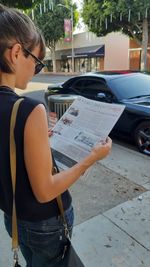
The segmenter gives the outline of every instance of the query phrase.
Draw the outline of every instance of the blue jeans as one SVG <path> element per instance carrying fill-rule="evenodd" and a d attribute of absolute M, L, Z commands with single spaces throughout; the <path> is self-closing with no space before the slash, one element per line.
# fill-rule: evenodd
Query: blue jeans
<path fill-rule="evenodd" d="M 61 216 L 53 217 L 49 219 L 38 222 L 34 222 L 24 221 L 18 220 L 18 225 L 19 243 L 21 251 L 27 263 L 26 267 L 66 267 L 62 263 L 62 258 L 64 250 L 65 245 L 67 244 L 67 240 L 65 236 L 64 226 L 63 225 Z M 69 232 L 72 233 L 73 223 L 74 219 L 74 215 L 72 205 L 65 213 L 66 220 L 68 225 Z M 4 217 L 4 221 L 6 229 L 10 236 L 12 236 L 12 230 L 11 218 L 5 214 Z"/>

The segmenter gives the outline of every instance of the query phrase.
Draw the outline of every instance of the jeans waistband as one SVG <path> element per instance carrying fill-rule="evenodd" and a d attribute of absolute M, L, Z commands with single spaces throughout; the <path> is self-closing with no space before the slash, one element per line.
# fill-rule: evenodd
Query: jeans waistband
<path fill-rule="evenodd" d="M 50 221 L 53 224 L 58 224 L 62 225 L 63 219 L 62 221 L 62 216 L 60 214 L 57 216 L 51 217 L 47 219 L 45 219 L 38 221 L 30 221 L 22 220 L 18 219 L 17 221 L 19 226 L 20 223 L 23 227 L 23 225 L 27 226 L 27 224 L 30 224 L 30 226 L 33 225 L 31 226 L 36 227 L 37 223 L 39 227 L 40 222 L 43 226 L 43 222 L 45 225 L 49 224 Z M 71 204 L 70 206 L 65 212 L 65 217 L 68 217 L 69 213 L 72 211 L 73 214 L 73 208 Z M 4 216 L 10 220 L 12 220 L 11 216 L 10 216 L 5 213 Z"/>

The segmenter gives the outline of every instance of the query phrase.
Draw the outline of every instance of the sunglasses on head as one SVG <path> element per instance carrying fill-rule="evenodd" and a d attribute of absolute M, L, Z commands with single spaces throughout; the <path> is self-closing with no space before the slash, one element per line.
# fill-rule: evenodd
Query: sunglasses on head
<path fill-rule="evenodd" d="M 27 54 L 31 56 L 33 56 L 31 57 L 35 60 L 36 64 L 35 66 L 35 70 L 34 74 L 38 74 L 45 66 L 45 65 L 41 60 L 31 53 L 28 49 L 24 48 L 23 49 L 25 52 Z"/>

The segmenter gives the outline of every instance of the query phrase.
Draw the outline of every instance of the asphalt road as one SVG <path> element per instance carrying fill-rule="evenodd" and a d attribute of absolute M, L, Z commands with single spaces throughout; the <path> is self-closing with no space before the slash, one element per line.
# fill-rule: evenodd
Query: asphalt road
<path fill-rule="evenodd" d="M 34 82 L 43 83 L 41 82 L 46 83 L 60 83 L 65 81 L 72 77 L 73 77 L 75 76 L 67 75 L 59 75 L 51 74 L 47 73 L 45 74 L 41 73 L 43 74 L 39 74 L 33 77 L 32 81 Z"/>

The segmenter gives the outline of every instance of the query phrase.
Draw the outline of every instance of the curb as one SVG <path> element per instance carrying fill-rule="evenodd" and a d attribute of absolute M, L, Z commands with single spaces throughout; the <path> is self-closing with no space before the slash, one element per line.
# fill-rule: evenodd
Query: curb
<path fill-rule="evenodd" d="M 68 73 L 64 72 L 42 72 L 38 75 L 47 75 L 62 76 L 74 76 L 82 74 L 83 73 L 77 72 L 66 72 Z"/>

